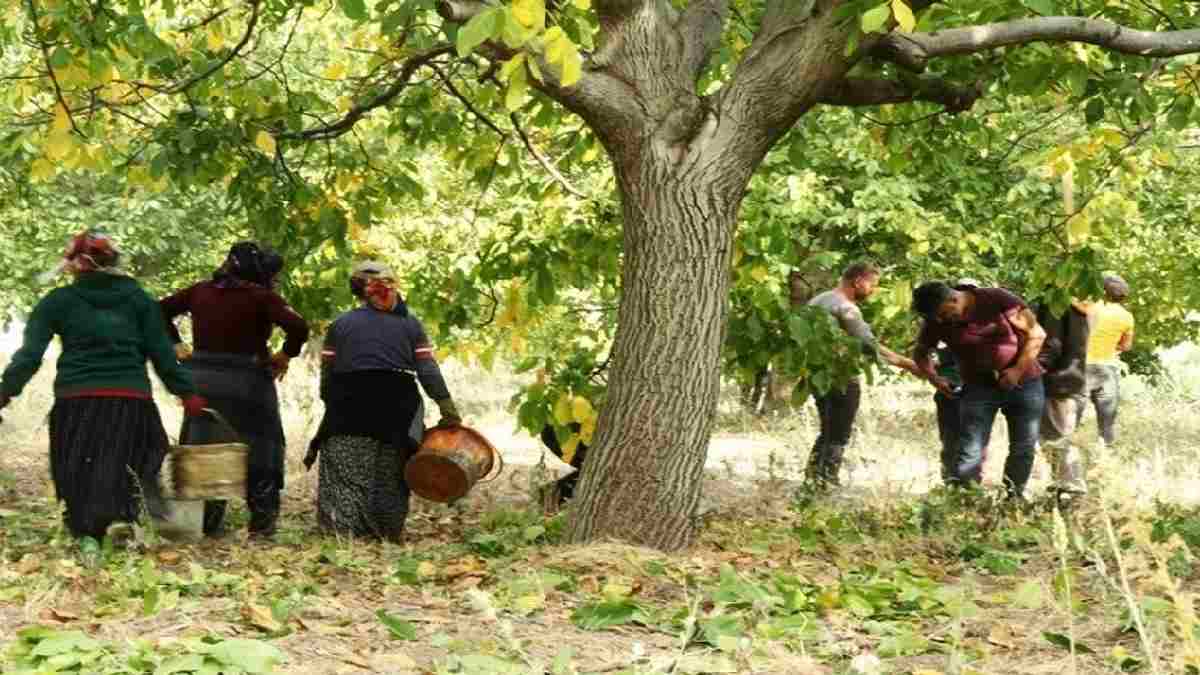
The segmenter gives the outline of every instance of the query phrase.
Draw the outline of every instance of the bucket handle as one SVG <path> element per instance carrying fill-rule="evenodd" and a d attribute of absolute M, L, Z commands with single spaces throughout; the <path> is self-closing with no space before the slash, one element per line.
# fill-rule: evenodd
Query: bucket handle
<path fill-rule="evenodd" d="M 476 484 L 489 483 L 498 479 L 503 472 L 505 465 L 502 454 L 494 447 L 490 447 L 493 458 L 493 470 L 488 472 L 490 477 L 486 476 L 479 479 Z"/>

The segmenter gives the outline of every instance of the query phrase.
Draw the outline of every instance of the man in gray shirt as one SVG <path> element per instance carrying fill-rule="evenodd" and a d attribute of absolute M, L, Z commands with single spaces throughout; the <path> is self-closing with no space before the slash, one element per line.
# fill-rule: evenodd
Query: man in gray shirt
<path fill-rule="evenodd" d="M 846 448 L 849 442 L 861 398 L 861 378 L 854 378 L 843 391 L 831 390 L 824 394 L 814 394 L 820 422 L 820 431 L 809 458 L 806 473 L 807 478 L 812 485 L 821 488 L 839 484 L 838 476 Z M 846 333 L 862 341 L 865 348 L 877 354 L 884 362 L 915 374 L 915 365 L 913 361 L 881 345 L 864 319 L 858 303 L 870 297 L 878 287 L 881 271 L 869 263 L 857 262 L 846 268 L 837 287 L 813 297 L 807 304 L 823 308 L 835 318 Z"/>

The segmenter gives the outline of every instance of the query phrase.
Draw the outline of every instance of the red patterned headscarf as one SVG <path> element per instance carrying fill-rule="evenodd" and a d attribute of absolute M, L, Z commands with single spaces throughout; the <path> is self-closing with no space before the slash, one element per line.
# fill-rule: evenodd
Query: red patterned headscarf
<path fill-rule="evenodd" d="M 120 259 L 120 252 L 115 243 L 108 235 L 99 232 L 88 230 L 74 236 L 68 244 L 64 254 L 64 258 L 71 269 L 77 273 L 88 272 L 115 272 Z"/>
<path fill-rule="evenodd" d="M 66 268 L 76 274 L 94 272 L 123 275 L 122 271 L 118 269 L 121 253 L 115 242 L 106 234 L 92 230 L 86 230 L 70 238 L 66 246 L 62 258 L 56 266 L 39 277 L 44 284 L 51 281 Z"/>

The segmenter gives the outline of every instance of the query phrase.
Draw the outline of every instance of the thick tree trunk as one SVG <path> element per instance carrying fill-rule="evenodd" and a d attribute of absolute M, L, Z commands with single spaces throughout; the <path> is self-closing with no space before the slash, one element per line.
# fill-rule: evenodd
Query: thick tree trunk
<path fill-rule="evenodd" d="M 570 535 L 575 543 L 610 538 L 667 550 L 689 546 L 697 529 L 694 519 L 720 385 L 719 358 L 727 312 L 734 220 L 750 172 L 698 158 L 683 158 L 660 147 L 637 157 L 613 157 L 623 199 L 625 223 L 623 294 L 612 358 L 609 391 L 600 417 L 597 437 L 584 468 Z"/>

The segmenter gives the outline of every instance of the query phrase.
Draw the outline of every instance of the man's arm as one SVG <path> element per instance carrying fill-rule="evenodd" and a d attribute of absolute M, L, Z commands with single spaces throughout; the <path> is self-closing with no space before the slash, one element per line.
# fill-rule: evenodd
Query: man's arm
<path fill-rule="evenodd" d="M 1015 364 L 1001 372 L 1000 385 L 1010 388 L 1017 386 L 1025 373 L 1030 371 L 1036 363 L 1038 355 L 1046 338 L 1046 334 L 1033 312 L 1028 307 L 1022 307 L 1015 311 L 1011 311 L 1006 317 L 1013 329 L 1021 339 L 1022 347 Z"/>
<path fill-rule="evenodd" d="M 895 352 L 880 344 L 877 346 L 879 355 L 884 361 L 893 366 L 904 370 L 918 376 L 922 376 L 914 360 Z"/>
<path fill-rule="evenodd" d="M 1131 327 L 1123 333 L 1117 346 L 1117 350 L 1120 352 L 1124 352 L 1128 351 L 1132 348 L 1134 340 L 1134 328 Z"/>

